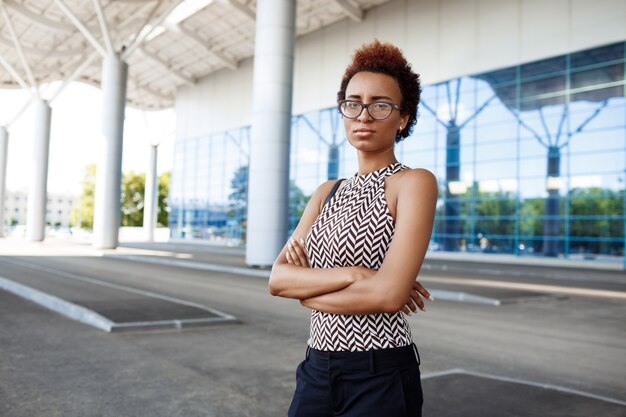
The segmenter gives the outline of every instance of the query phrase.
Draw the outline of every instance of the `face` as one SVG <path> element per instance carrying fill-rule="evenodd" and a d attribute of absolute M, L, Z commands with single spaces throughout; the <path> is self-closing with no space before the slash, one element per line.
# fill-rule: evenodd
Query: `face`
<path fill-rule="evenodd" d="M 401 113 L 399 109 L 394 109 L 386 119 L 380 120 L 372 118 L 364 108 L 360 115 L 355 119 L 343 118 L 346 131 L 346 136 L 351 145 L 362 151 L 381 151 L 394 146 L 397 132 L 406 126 L 409 116 Z M 347 86 L 345 100 L 353 100 L 365 104 L 382 101 L 388 103 L 401 104 L 402 97 L 399 85 L 395 79 L 389 75 L 370 72 L 359 72 L 352 77 Z"/>

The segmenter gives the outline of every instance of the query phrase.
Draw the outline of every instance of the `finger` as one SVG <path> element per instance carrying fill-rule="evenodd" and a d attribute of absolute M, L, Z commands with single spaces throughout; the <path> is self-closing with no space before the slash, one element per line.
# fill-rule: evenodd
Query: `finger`
<path fill-rule="evenodd" d="M 413 288 L 422 295 L 426 298 L 430 300 L 430 301 L 434 301 L 434 297 L 417 281 L 415 281 L 414 284 Z"/>
<path fill-rule="evenodd" d="M 418 308 L 414 300 L 410 297 L 408 298 L 406 305 L 415 313 L 416 313 Z"/>
<path fill-rule="evenodd" d="M 290 240 L 288 244 L 288 251 L 290 254 L 293 260 L 293 263 L 298 266 L 301 266 L 301 264 L 298 256 L 295 250 L 294 246 Z"/>
<path fill-rule="evenodd" d="M 410 295 L 412 302 L 414 302 L 422 311 L 426 311 L 424 302 L 420 295 L 420 293 L 414 290 Z"/>
<path fill-rule="evenodd" d="M 305 262 L 305 266 L 309 267 L 308 260 L 308 254 L 306 248 L 306 244 L 303 238 L 300 238 L 299 241 L 304 254 Z"/>
<path fill-rule="evenodd" d="M 401 311 L 405 314 L 405 315 L 410 316 L 412 315 L 411 311 L 408 307 L 408 306 L 405 305 L 402 309 Z"/>
<path fill-rule="evenodd" d="M 286 258 L 288 263 L 292 264 L 294 263 L 289 251 L 288 249 L 285 254 Z"/>
<path fill-rule="evenodd" d="M 294 239 L 291 240 L 293 249 L 301 265 L 303 266 L 308 264 L 304 251 L 298 242 Z"/>

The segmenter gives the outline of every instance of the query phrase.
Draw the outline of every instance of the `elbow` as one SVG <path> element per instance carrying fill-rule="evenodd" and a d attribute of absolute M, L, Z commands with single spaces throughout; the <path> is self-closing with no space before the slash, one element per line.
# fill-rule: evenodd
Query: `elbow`
<path fill-rule="evenodd" d="M 268 290 L 271 296 L 284 296 L 284 288 L 283 288 L 277 283 L 275 279 L 273 280 L 270 276 L 270 280 L 268 283 Z"/>
<path fill-rule="evenodd" d="M 281 293 L 280 292 L 276 285 L 275 285 L 270 276 L 270 280 L 268 284 L 268 290 L 271 296 L 277 296 Z"/>
<path fill-rule="evenodd" d="M 274 264 L 271 271 L 268 283 L 268 289 L 269 293 L 273 296 L 284 296 L 285 286 L 281 282 L 281 277 L 279 271 L 279 265 Z"/>
<path fill-rule="evenodd" d="M 391 294 L 387 294 L 385 298 L 381 302 L 381 308 L 383 313 L 393 314 L 399 312 L 405 305 L 407 301 L 406 298 L 398 295 Z"/>

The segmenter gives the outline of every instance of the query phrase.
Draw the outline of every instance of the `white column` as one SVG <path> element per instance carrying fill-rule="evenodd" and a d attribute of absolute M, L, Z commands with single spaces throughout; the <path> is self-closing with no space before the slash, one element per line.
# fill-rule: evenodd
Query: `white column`
<path fill-rule="evenodd" d="M 38 99 L 36 103 L 35 112 L 35 133 L 32 152 L 33 158 L 33 167 L 28 198 L 27 213 L 27 239 L 31 241 L 43 241 L 45 237 L 47 194 L 47 182 L 49 150 L 51 115 L 51 109 L 47 101 Z"/>
<path fill-rule="evenodd" d="M 4 237 L 4 216 L 5 202 L 6 180 L 7 166 L 8 144 L 8 129 L 4 126 L 0 126 L 0 237 Z"/>
<path fill-rule="evenodd" d="M 117 247 L 121 215 L 120 199 L 121 195 L 121 175 L 122 151 L 128 65 L 117 55 L 106 57 L 103 63 L 102 80 L 103 104 L 102 136 L 96 175 L 96 182 L 94 216 L 94 232 L 93 247 L 101 249 Z"/>
<path fill-rule="evenodd" d="M 157 200 L 158 190 L 157 167 L 157 145 L 150 144 L 149 164 L 146 176 L 144 202 L 144 211 L 143 224 L 145 236 L 147 241 L 154 241 L 154 231 L 156 226 L 157 214 Z"/>
<path fill-rule="evenodd" d="M 256 32 L 253 83 L 253 101 L 248 196 L 246 262 L 249 265 L 272 265 L 285 243 L 288 224 L 289 149 L 294 58 L 296 2 L 291 0 L 258 0 L 256 12 Z"/>

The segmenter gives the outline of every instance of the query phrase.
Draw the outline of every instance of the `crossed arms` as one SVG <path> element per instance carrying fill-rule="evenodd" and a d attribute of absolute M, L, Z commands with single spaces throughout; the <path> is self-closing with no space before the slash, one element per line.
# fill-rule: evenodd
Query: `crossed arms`
<path fill-rule="evenodd" d="M 328 313 L 354 315 L 382 313 L 393 313 L 403 310 L 407 315 L 425 307 L 422 297 L 433 300 L 428 292 L 416 279 L 422 264 L 431 236 L 437 198 L 437 182 L 433 174 L 423 169 L 412 169 L 400 178 L 394 235 L 380 269 L 376 270 L 358 266 L 331 268 L 310 268 L 303 240 L 319 213 L 322 198 L 327 195 L 333 182 L 329 181 L 321 185 L 312 196 L 291 238 L 279 255 L 273 266 L 268 286 L 271 295 L 299 299 L 303 306 Z"/>

